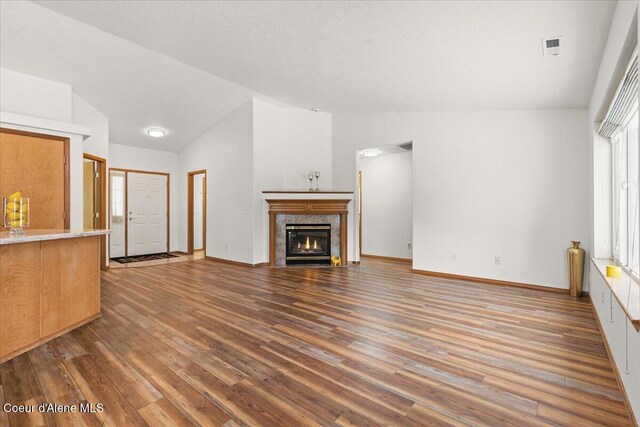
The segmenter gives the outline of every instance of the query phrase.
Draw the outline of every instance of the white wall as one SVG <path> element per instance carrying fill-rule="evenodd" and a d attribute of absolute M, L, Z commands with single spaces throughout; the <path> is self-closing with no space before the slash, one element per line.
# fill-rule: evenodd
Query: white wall
<path fill-rule="evenodd" d="M 412 151 L 408 152 L 359 158 L 359 169 L 363 174 L 363 197 L 362 254 L 373 255 L 408 259 L 412 258 L 412 250 L 408 247 L 408 243 L 412 242 L 413 216 L 413 198 Z"/>
<path fill-rule="evenodd" d="M 83 229 L 83 175 L 82 162 L 84 137 L 91 135 L 91 130 L 83 126 L 75 126 L 71 125 L 73 116 L 72 101 L 73 96 L 71 86 L 2 68 L 0 68 L 0 110 L 4 113 L 14 113 L 19 115 L 19 122 L 2 122 L 3 127 L 70 138 L 70 227 L 76 229 Z M 82 134 L 71 131 L 63 131 L 59 129 L 76 129 L 81 129 Z M 78 121 L 72 123 L 91 126 L 90 124 Z M 20 123 L 29 123 L 22 126 Z"/>
<path fill-rule="evenodd" d="M 253 137 L 252 122 L 253 118 L 252 103 L 249 102 L 226 115 L 195 141 L 190 144 L 179 153 L 179 186 L 182 192 L 181 200 L 177 201 L 180 213 L 180 250 L 186 250 L 186 176 L 189 171 L 207 169 L 207 231 L 206 252 L 207 256 L 247 263 L 253 263 Z"/>
<path fill-rule="evenodd" d="M 414 268 L 561 288 L 567 288 L 566 261 L 565 251 L 572 240 L 580 240 L 588 252 L 588 138 L 586 127 L 586 110 L 558 110 L 552 111 L 472 112 L 437 113 L 429 115 L 425 123 L 426 138 L 414 140 Z M 496 256 L 501 257 L 501 266 L 493 263 Z M 451 253 L 456 253 L 456 260 L 452 260 Z"/>
<path fill-rule="evenodd" d="M 253 98 L 253 137 L 254 205 L 254 241 L 253 264 L 268 262 L 268 208 L 261 191 L 268 190 L 305 190 L 309 188 L 308 174 L 312 171 L 320 171 L 320 189 L 333 189 L 331 167 L 332 158 L 331 127 L 332 120 L 330 114 L 277 106 L 262 100 Z"/>
<path fill-rule="evenodd" d="M 572 240 L 581 240 L 585 249 L 589 250 L 588 213 L 588 155 L 587 114 L 585 110 L 529 110 L 521 111 L 412 113 L 408 114 L 338 114 L 333 116 L 333 174 L 335 187 L 356 189 L 355 150 L 374 146 L 413 141 L 413 263 L 413 268 L 562 288 L 567 288 L 565 250 Z M 502 265 L 494 264 L 494 256 L 501 257 Z M 452 260 L 452 253 L 456 254 L 456 261 Z"/>
<path fill-rule="evenodd" d="M 109 150 L 109 119 L 101 113 L 90 104 L 73 92 L 72 116 L 73 123 L 89 126 L 92 130 L 92 135 L 84 141 L 83 146 L 84 153 L 89 154 L 103 158 L 108 160 Z"/>
<path fill-rule="evenodd" d="M 0 68 L 0 105 L 2 111 L 65 122 L 72 122 L 72 90 L 71 86 L 2 68 Z"/>
<path fill-rule="evenodd" d="M 109 144 L 109 159 L 108 168 L 114 168 L 133 169 L 143 171 L 147 171 L 169 173 L 170 179 L 170 251 L 180 250 L 179 234 L 180 222 L 180 215 L 181 195 L 185 193 L 180 190 L 178 174 L 178 155 L 177 153 L 154 150 L 116 144 Z"/>
<path fill-rule="evenodd" d="M 253 258 L 255 263 L 264 262 L 263 260 L 268 258 L 268 207 L 262 194 L 264 190 L 284 189 L 285 159 L 283 154 L 286 144 L 284 116 L 281 108 L 270 103 L 254 98 L 253 103 L 253 138 L 254 188 L 253 193 L 254 215 L 254 237 Z"/>
<path fill-rule="evenodd" d="M 282 108 L 285 137 L 284 142 L 284 152 L 283 189 L 308 189 L 308 174 L 312 171 L 321 171 L 319 181 L 321 190 L 332 190 L 332 184 L 331 163 L 332 159 L 331 152 L 332 147 L 331 140 L 331 115 L 326 113 L 309 111 L 295 108 Z"/>
<path fill-rule="evenodd" d="M 595 133 L 622 77 L 631 54 L 637 44 L 639 31 L 638 12 L 639 1 L 619 1 L 609 30 L 608 38 L 589 106 L 589 117 L 587 125 L 590 145 L 590 172 L 589 176 L 590 192 L 590 231 L 593 237 L 594 257 L 608 258 L 612 257 L 611 184 L 611 152 L 609 142 Z M 593 265 L 589 262 L 589 283 L 591 298 L 616 364 L 617 369 L 634 412 L 636 422 L 640 424 L 640 356 L 640 334 L 629 323 L 628 319 L 602 277 Z M 628 372 L 625 368 L 627 361 L 630 362 Z"/>
<path fill-rule="evenodd" d="M 335 189 L 346 191 L 357 191 L 356 151 L 372 147 L 404 143 L 413 140 L 416 133 L 413 129 L 421 123 L 421 113 L 379 113 L 375 114 L 333 114 L 332 119 L 332 182 Z M 359 260 L 357 241 L 358 237 L 357 222 L 348 223 L 350 259 Z"/>

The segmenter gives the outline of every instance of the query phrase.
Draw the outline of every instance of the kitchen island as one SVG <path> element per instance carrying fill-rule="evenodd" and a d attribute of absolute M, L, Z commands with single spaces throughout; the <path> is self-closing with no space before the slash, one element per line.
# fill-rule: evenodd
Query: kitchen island
<path fill-rule="evenodd" d="M 12 358 L 90 321 L 100 316 L 100 238 L 109 232 L 105 230 L 28 230 L 24 234 L 14 235 L 0 231 L 0 363 Z"/>

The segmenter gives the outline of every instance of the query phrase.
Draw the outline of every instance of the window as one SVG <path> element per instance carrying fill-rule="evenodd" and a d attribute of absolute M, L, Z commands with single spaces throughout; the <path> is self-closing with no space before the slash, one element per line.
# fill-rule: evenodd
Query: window
<path fill-rule="evenodd" d="M 111 177 L 111 214 L 112 220 L 115 218 L 124 218 L 124 174 L 117 174 L 112 172 Z"/>
<path fill-rule="evenodd" d="M 598 130 L 598 134 L 610 140 L 612 152 L 612 198 L 613 240 L 612 249 L 614 260 L 637 277 L 640 277 L 640 144 L 638 138 L 638 52 L 636 47 L 610 105 Z"/>
<path fill-rule="evenodd" d="M 640 277 L 640 193 L 639 189 L 640 171 L 639 166 L 640 162 L 638 132 L 638 105 L 636 100 L 635 105 L 630 114 L 616 133 L 611 137 L 613 158 L 613 225 L 614 237 L 613 252 L 615 260 L 634 274 Z"/>

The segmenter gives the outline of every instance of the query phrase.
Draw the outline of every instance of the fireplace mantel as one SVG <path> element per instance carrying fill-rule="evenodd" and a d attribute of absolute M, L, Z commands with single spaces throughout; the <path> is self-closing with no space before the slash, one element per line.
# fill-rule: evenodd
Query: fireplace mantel
<path fill-rule="evenodd" d="M 347 223 L 348 205 L 352 199 L 324 199 L 309 197 L 311 198 L 293 198 L 289 199 L 281 198 L 271 198 L 265 199 L 269 206 L 269 266 L 276 266 L 276 250 L 275 246 L 276 240 L 276 215 L 281 214 L 297 214 L 302 215 L 325 214 L 336 214 L 340 216 L 340 255 L 343 266 L 347 264 Z M 320 192 L 307 193 L 311 196 Z M 263 193 L 275 193 L 266 191 Z"/>
<path fill-rule="evenodd" d="M 266 190 L 261 193 L 266 194 L 306 194 L 310 195 L 319 194 L 353 194 L 353 191 L 345 191 L 323 190 L 316 191 L 302 190 Z"/>

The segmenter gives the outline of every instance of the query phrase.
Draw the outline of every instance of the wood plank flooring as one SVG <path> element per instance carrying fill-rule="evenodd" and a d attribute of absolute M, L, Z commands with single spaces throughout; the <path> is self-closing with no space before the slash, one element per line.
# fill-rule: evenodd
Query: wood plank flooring
<path fill-rule="evenodd" d="M 103 403 L 103 413 L 0 413 L 0 425 L 103 425 L 123 426 L 150 425 L 296 426 L 451 425 L 530 426 L 553 425 L 576 426 L 601 425 L 622 426 L 630 423 L 588 299 L 574 300 L 570 296 L 533 290 L 464 283 L 412 274 L 407 264 L 373 260 L 349 268 L 287 269 L 251 268 L 201 260 L 143 268 L 110 270 L 102 276 L 103 317 L 0 366 L 0 404 L 38 404 L 45 401 L 62 404 Z"/>

